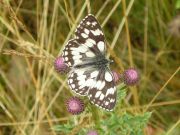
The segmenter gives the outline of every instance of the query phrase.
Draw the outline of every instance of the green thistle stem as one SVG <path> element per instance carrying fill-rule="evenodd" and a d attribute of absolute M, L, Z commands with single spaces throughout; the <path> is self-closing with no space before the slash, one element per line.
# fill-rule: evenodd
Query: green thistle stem
<path fill-rule="evenodd" d="M 100 118 L 98 110 L 95 106 L 91 106 L 92 117 L 96 126 L 96 127 L 100 128 L 100 119 L 99 116 Z"/>

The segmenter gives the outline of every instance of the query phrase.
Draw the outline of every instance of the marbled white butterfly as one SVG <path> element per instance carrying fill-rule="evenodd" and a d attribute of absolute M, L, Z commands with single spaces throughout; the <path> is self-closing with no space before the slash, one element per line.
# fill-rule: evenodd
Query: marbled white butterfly
<path fill-rule="evenodd" d="M 113 75 L 108 66 L 110 62 L 105 56 L 106 50 L 104 34 L 103 33 L 100 25 L 96 19 L 93 15 L 89 14 L 81 21 L 77 28 L 75 32 L 75 38 L 70 40 L 69 41 L 65 47 L 62 54 L 64 61 L 70 68 L 71 69 L 68 78 L 68 83 L 71 89 L 76 93 L 82 96 L 88 96 L 89 100 L 95 105 L 108 111 L 112 111 L 116 103 L 116 89 L 113 77 Z"/>

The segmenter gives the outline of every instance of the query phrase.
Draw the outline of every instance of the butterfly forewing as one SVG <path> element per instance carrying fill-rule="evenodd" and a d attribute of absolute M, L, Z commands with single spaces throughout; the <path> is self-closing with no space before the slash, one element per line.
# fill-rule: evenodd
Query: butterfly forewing
<path fill-rule="evenodd" d="M 76 37 L 77 41 L 83 45 L 85 45 L 89 47 L 91 51 L 92 50 L 95 54 L 101 53 L 104 54 L 106 50 L 104 49 L 106 49 L 105 44 L 105 40 L 104 35 L 103 33 L 100 25 L 94 16 L 90 14 L 91 15 L 86 16 L 80 23 L 77 28 L 75 32 Z"/>
<path fill-rule="evenodd" d="M 63 54 L 62 55 L 64 59 L 64 62 L 68 64 L 69 68 L 70 67 L 77 65 L 82 65 L 87 63 L 93 60 L 90 59 L 92 59 L 96 56 L 95 55 L 91 50 L 90 51 L 88 47 L 80 44 L 75 40 L 77 39 L 73 39 L 69 41 L 65 47 L 63 51 Z"/>

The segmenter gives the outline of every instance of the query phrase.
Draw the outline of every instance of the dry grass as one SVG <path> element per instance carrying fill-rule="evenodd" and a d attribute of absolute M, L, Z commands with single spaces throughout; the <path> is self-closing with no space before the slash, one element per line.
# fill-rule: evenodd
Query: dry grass
<path fill-rule="evenodd" d="M 74 124 L 81 124 L 73 129 L 71 134 L 76 134 L 83 127 L 88 128 L 92 126 L 93 122 L 91 113 L 87 111 L 78 117 L 73 117 L 66 111 L 64 101 L 73 94 L 69 89 L 67 84 L 66 75 L 60 75 L 56 73 L 53 67 L 54 58 L 61 54 L 63 48 L 69 39 L 72 37 L 77 25 L 83 17 L 89 13 L 94 14 L 102 25 L 108 46 L 108 56 L 111 56 L 115 62 L 112 66 L 112 69 L 121 72 L 125 69 L 131 67 L 136 67 L 141 74 L 141 80 L 137 87 L 130 87 L 124 104 L 115 111 L 119 113 L 126 111 L 135 114 L 152 110 L 153 114 L 146 129 L 144 130 L 144 134 L 149 135 L 151 134 L 156 135 L 163 134 L 174 135 L 180 132 L 179 122 L 180 124 L 180 98 L 179 100 L 180 80 L 179 76 L 180 64 L 179 58 L 180 48 L 179 44 L 180 38 L 177 36 L 177 29 L 180 30 L 180 24 L 173 24 L 173 20 L 178 12 L 175 8 L 175 1 L 165 0 L 117 0 L 95 1 L 85 0 L 81 1 L 63 0 L 28 1 L 22 0 L 16 1 L 0 0 L 0 91 L 0 135 L 22 135 L 57 135 L 56 131 L 50 130 L 54 125 L 61 124 L 73 119 Z M 170 21 L 171 23 L 170 33 L 168 30 Z M 176 29 L 175 34 L 172 31 Z"/>

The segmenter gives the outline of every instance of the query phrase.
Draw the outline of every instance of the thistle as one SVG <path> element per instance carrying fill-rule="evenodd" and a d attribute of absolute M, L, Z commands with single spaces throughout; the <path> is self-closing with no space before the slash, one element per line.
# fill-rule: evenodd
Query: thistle
<path fill-rule="evenodd" d="M 135 83 L 136 85 L 139 80 L 139 75 L 136 69 L 132 68 L 128 68 L 130 69 L 125 70 L 123 74 L 123 79 L 125 84 L 131 86 L 135 85 Z"/>
<path fill-rule="evenodd" d="M 73 115 L 77 115 L 83 112 L 84 110 L 84 104 L 82 100 L 80 98 L 76 97 L 70 97 L 72 98 L 68 99 L 66 104 L 68 112 L 72 113 Z"/>
<path fill-rule="evenodd" d="M 97 131 L 93 130 L 91 130 L 86 134 L 89 135 L 98 135 Z"/>
<path fill-rule="evenodd" d="M 64 63 L 64 61 L 63 57 L 60 56 L 56 58 L 54 63 L 54 67 L 57 72 L 63 73 L 67 73 L 69 69 L 68 70 L 68 66 Z"/>
<path fill-rule="evenodd" d="M 112 71 L 113 75 L 114 79 L 113 77 L 115 83 L 118 84 L 118 83 L 122 78 L 122 74 L 119 73 L 115 71 Z"/>

